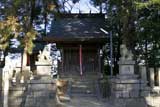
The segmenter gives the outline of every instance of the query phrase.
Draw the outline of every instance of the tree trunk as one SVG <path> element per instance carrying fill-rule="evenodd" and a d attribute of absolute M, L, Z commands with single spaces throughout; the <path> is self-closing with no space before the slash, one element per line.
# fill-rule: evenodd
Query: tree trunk
<path fill-rule="evenodd" d="M 27 61 L 27 53 L 24 51 L 21 56 L 21 74 L 20 83 L 24 83 L 24 71 L 26 67 Z"/>
<path fill-rule="evenodd" d="M 102 13 L 102 3 L 100 3 L 100 13 Z"/>
<path fill-rule="evenodd" d="M 44 15 L 45 23 L 44 34 L 46 37 L 47 33 L 47 12 L 45 11 Z"/>

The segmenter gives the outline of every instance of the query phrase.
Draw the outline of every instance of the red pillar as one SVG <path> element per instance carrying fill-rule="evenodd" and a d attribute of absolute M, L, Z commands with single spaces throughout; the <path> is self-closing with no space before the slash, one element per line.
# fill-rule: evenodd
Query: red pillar
<path fill-rule="evenodd" d="M 82 45 L 80 45 L 79 50 L 79 59 L 80 63 L 79 61 L 80 67 L 80 75 L 83 75 L 82 66 Z"/>

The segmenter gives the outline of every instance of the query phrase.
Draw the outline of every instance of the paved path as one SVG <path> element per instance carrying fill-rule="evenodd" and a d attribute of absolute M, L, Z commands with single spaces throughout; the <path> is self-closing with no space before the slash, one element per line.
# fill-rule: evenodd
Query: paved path
<path fill-rule="evenodd" d="M 60 107 L 114 107 L 114 106 L 110 104 L 106 101 L 104 102 L 99 100 L 95 97 L 85 97 L 76 96 L 72 97 L 70 102 L 67 102 L 63 104 L 64 105 Z"/>

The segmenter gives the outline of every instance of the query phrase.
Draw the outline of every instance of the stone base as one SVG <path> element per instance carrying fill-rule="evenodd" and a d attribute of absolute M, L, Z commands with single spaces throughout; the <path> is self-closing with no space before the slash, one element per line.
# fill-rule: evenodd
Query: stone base
<path fill-rule="evenodd" d="M 51 65 L 36 65 L 37 67 L 37 75 L 49 75 L 47 76 L 51 75 Z"/>
<path fill-rule="evenodd" d="M 115 76 L 118 78 L 116 79 L 120 79 L 124 81 L 125 80 L 130 79 L 128 80 L 132 79 L 130 80 L 136 80 L 138 77 L 138 75 L 128 74 L 122 74 Z"/>
<path fill-rule="evenodd" d="M 138 78 L 137 80 L 137 75 L 127 75 L 129 76 L 125 75 L 118 75 L 112 82 L 112 90 L 111 94 L 115 97 L 118 98 L 138 98 L 142 96 L 140 95 L 141 89 L 141 85 L 145 83 L 142 83 Z"/>
<path fill-rule="evenodd" d="M 134 75 L 134 69 L 135 61 L 131 60 L 121 60 L 117 63 L 119 63 L 119 74 L 122 75 Z"/>
<path fill-rule="evenodd" d="M 131 60 L 125 60 L 119 59 L 121 60 L 117 63 L 120 65 L 135 65 L 135 61 Z"/>
<path fill-rule="evenodd" d="M 111 104 L 115 106 L 113 107 L 148 107 L 144 99 L 142 98 L 133 98 L 123 99 L 119 98 L 121 99 L 115 99 L 113 100 L 113 104 Z"/>

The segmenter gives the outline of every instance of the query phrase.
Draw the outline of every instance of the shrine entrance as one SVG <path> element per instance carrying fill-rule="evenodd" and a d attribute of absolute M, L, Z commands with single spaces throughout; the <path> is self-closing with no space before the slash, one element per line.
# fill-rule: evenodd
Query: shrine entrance
<path fill-rule="evenodd" d="M 82 45 L 81 49 L 80 47 L 70 48 L 72 47 L 68 48 L 63 48 L 62 55 L 62 62 L 61 62 L 58 64 L 59 70 L 58 70 L 61 76 L 62 75 L 68 76 L 67 75 L 73 76 L 71 75 L 78 76 L 84 76 L 88 74 L 95 74 L 99 72 L 98 55 L 98 50 L 96 49 L 84 47 Z"/>

